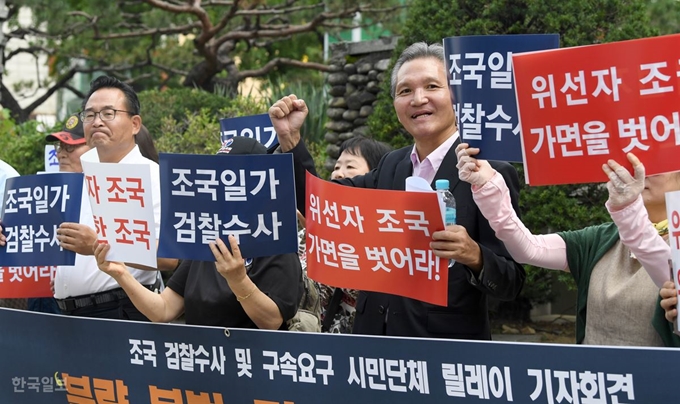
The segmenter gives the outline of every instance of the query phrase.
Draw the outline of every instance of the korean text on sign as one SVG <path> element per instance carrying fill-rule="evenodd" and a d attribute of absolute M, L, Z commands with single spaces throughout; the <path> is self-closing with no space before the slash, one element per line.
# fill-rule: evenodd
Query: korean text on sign
<path fill-rule="evenodd" d="M 0 249 L 0 262 L 7 266 L 73 265 L 75 261 L 75 252 L 62 249 L 56 237 L 57 229 L 62 222 L 78 222 L 83 184 L 83 175 L 76 173 L 54 173 L 48 174 L 16 177 L 8 179 L 6 185 L 6 194 L 1 213 L 4 234 L 7 238 L 5 247 Z"/>
<path fill-rule="evenodd" d="M 512 77 L 512 54 L 524 52 L 557 48 L 559 44 L 559 36 L 555 34 L 544 34 L 540 35 L 500 35 L 466 36 L 443 38 L 450 92 L 453 96 L 453 104 L 458 123 L 461 140 L 481 149 L 480 158 L 518 162 L 522 161 L 519 119 Z"/>
<path fill-rule="evenodd" d="M 233 235 L 239 244 L 243 256 L 251 258 L 297 251 L 296 235 L 297 229 L 292 162 L 291 155 L 228 155 L 206 156 L 170 154 L 161 154 L 162 208 L 161 235 L 159 256 L 192 259 L 215 260 L 207 244 L 219 238 L 226 242 L 228 236 Z"/>
<path fill-rule="evenodd" d="M 671 250 L 671 275 L 676 287 L 676 291 L 680 291 L 680 191 L 674 191 L 665 193 L 667 215 L 668 219 L 669 238 L 669 242 Z M 674 332 L 680 334 L 680 329 L 678 325 L 678 321 L 674 321 Z"/>
<path fill-rule="evenodd" d="M 610 158 L 623 164 L 627 162 L 625 155 L 630 152 L 635 153 L 645 165 L 647 175 L 680 170 L 680 160 L 676 159 L 680 146 L 680 34 L 659 37 L 525 54 L 513 55 L 514 72 L 521 123 L 526 179 L 530 185 L 543 185 L 608 181 L 600 166 Z"/>
<path fill-rule="evenodd" d="M 51 297 L 53 296 L 50 285 L 50 281 L 53 280 L 57 266 L 18 266 L 16 267 L 0 267 L 0 298 L 28 298 Z"/>
<path fill-rule="evenodd" d="M 95 229 L 100 240 L 112 244 L 107 259 L 114 261 L 131 262 L 156 268 L 156 226 L 150 169 L 148 165 L 138 164 L 116 164 L 82 161 L 85 174 L 85 181 L 92 210 Z"/>
<path fill-rule="evenodd" d="M 241 136 L 253 138 L 262 144 L 270 150 L 278 144 L 278 139 L 270 118 L 268 114 L 260 114 L 258 115 L 220 119 L 221 135 L 221 141 L 224 142 L 228 137 Z"/>
<path fill-rule="evenodd" d="M 447 265 L 433 253 L 429 246 L 433 232 L 443 228 L 443 224 L 436 194 L 431 193 L 361 189 L 341 186 L 317 178 L 307 173 L 307 229 L 306 252 L 309 275 L 317 281 L 334 286 L 396 294 L 446 306 L 448 276 Z"/>

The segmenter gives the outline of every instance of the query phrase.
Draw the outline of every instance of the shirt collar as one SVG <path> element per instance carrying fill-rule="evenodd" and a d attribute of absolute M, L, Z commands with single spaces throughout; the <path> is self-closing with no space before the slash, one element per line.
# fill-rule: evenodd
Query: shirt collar
<path fill-rule="evenodd" d="M 410 157 L 412 163 L 414 168 L 418 167 L 428 161 L 433 168 L 435 173 L 439 168 L 443 160 L 451 147 L 459 137 L 459 132 L 456 130 L 453 134 L 432 152 L 421 162 L 419 158 L 416 150 L 416 146 L 414 145 L 411 152 Z"/>

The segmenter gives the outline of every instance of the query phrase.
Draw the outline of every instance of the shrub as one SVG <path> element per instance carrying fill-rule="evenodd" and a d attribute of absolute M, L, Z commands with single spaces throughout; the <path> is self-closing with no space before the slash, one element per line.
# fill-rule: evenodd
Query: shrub
<path fill-rule="evenodd" d="M 34 120 L 30 120 L 18 125 L 9 115 L 9 111 L 5 109 L 0 116 L 0 134 L 0 159 L 11 165 L 22 175 L 27 175 L 34 174 L 45 169 L 44 162 L 45 132 L 40 132 L 39 127 L 40 123 Z M 63 123 L 59 123 L 53 128 L 49 128 L 48 133 L 59 130 L 59 128 L 63 127 Z"/>
<path fill-rule="evenodd" d="M 143 122 L 150 132 L 154 139 L 158 139 L 167 133 L 163 132 L 169 128 L 164 122 L 172 122 L 172 133 L 184 133 L 189 127 L 188 116 L 204 114 L 216 124 L 216 131 L 219 131 L 219 119 L 231 117 L 252 115 L 266 112 L 264 105 L 251 99 L 240 97 L 230 98 L 196 89 L 180 88 L 178 89 L 169 89 L 164 91 L 154 90 L 143 91 L 138 94 L 142 108 L 142 116 Z"/>

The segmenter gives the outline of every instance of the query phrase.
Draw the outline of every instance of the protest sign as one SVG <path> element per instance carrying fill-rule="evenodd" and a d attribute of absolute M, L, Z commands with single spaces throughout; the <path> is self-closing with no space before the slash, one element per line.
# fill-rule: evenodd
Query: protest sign
<path fill-rule="evenodd" d="M 0 248 L 0 264 L 11 267 L 57 265 L 73 265 L 75 261 L 75 253 L 61 248 L 57 239 L 57 229 L 62 222 L 78 222 L 80 213 L 83 182 L 83 175 L 79 173 L 54 173 L 47 175 L 33 175 L 10 178 L 6 180 L 6 195 L 0 216 L 3 224 L 3 232 L 7 239 L 5 248 Z"/>
<path fill-rule="evenodd" d="M 57 266 L 26 266 L 22 267 L 0 267 L 0 298 L 29 298 L 50 297 L 54 296 L 51 290 L 50 282 L 54 277 Z"/>
<path fill-rule="evenodd" d="M 0 363 L 13 365 L 0 367 L 0 402 L 17 404 L 88 403 L 247 403 L 264 404 L 361 403 L 424 404 L 492 402 L 501 403 L 671 403 L 676 401 L 675 376 L 671 370 L 680 358 L 678 349 L 589 346 L 387 337 L 255 330 L 121 321 L 45 314 L 0 308 L 0 322 L 3 326 L 3 337 L 0 341 Z"/>
<path fill-rule="evenodd" d="M 250 116 L 220 119 L 221 135 L 221 141 L 224 142 L 227 138 L 235 136 L 241 136 L 253 138 L 264 145 L 267 149 L 271 150 L 278 145 L 278 139 L 270 118 L 268 114 L 259 114 Z"/>
<path fill-rule="evenodd" d="M 633 152 L 644 164 L 648 175 L 680 170 L 680 103 L 680 34 L 658 37 L 513 55 L 514 74 L 521 125 L 526 181 L 531 185 L 569 184 L 608 181 L 601 166 L 611 158 L 628 167 L 626 153 Z"/>
<path fill-rule="evenodd" d="M 559 46 L 559 34 L 539 34 L 537 35 L 494 35 L 449 37 L 443 39 L 449 82 L 449 88 L 453 96 L 453 103 L 456 114 L 461 141 L 481 149 L 479 157 L 483 159 L 522 162 L 520 130 L 514 87 L 512 77 L 512 55 L 516 53 L 556 48 Z"/>
<path fill-rule="evenodd" d="M 670 266 L 671 276 L 675 283 L 676 291 L 680 291 L 680 191 L 674 191 L 672 192 L 667 192 L 665 195 L 668 223 L 669 238 L 671 250 L 671 261 Z M 677 319 L 674 323 L 674 332 L 680 335 L 680 330 Z"/>
<path fill-rule="evenodd" d="M 351 188 L 325 181 L 307 173 L 306 253 L 308 274 L 314 280 L 332 286 L 400 295 L 443 306 L 447 306 L 448 294 L 448 274 L 447 261 L 436 256 L 430 246 L 433 232 L 444 228 L 441 211 L 436 193 L 430 192 L 414 192 Z"/>
<path fill-rule="evenodd" d="M 243 257 L 249 258 L 297 252 L 297 227 L 292 159 L 291 154 L 261 155 L 195 155 L 162 153 L 160 157 L 161 197 L 161 234 L 158 255 L 162 257 L 211 261 L 216 260 L 208 245 L 219 237 L 228 245 L 227 237 L 232 234 L 236 238 Z"/>
<path fill-rule="evenodd" d="M 45 172 L 59 172 L 59 163 L 55 146 L 50 144 L 45 146 L 45 152 L 44 156 L 45 166 Z"/>
<path fill-rule="evenodd" d="M 140 264 L 153 268 L 157 266 L 156 253 L 157 243 L 151 180 L 149 166 L 144 164 L 99 163 L 83 159 L 82 164 L 85 175 L 85 181 L 92 211 L 95 230 L 100 241 L 112 245 L 106 260 Z"/>

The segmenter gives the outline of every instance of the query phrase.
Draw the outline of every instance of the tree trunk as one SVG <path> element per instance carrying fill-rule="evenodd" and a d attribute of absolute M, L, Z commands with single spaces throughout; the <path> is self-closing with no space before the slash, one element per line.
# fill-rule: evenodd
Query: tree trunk
<path fill-rule="evenodd" d="M 209 65 L 206 61 L 203 61 L 194 66 L 184 80 L 182 84 L 186 87 L 195 88 L 199 88 L 209 92 L 214 92 L 214 77 L 217 73 L 217 71 L 213 65 Z"/>
<path fill-rule="evenodd" d="M 3 83 L 0 82 L 0 98 L 2 106 L 10 111 L 11 117 L 18 123 L 22 123 L 28 120 L 30 115 L 30 111 L 27 111 L 21 108 L 19 104 Z"/>

